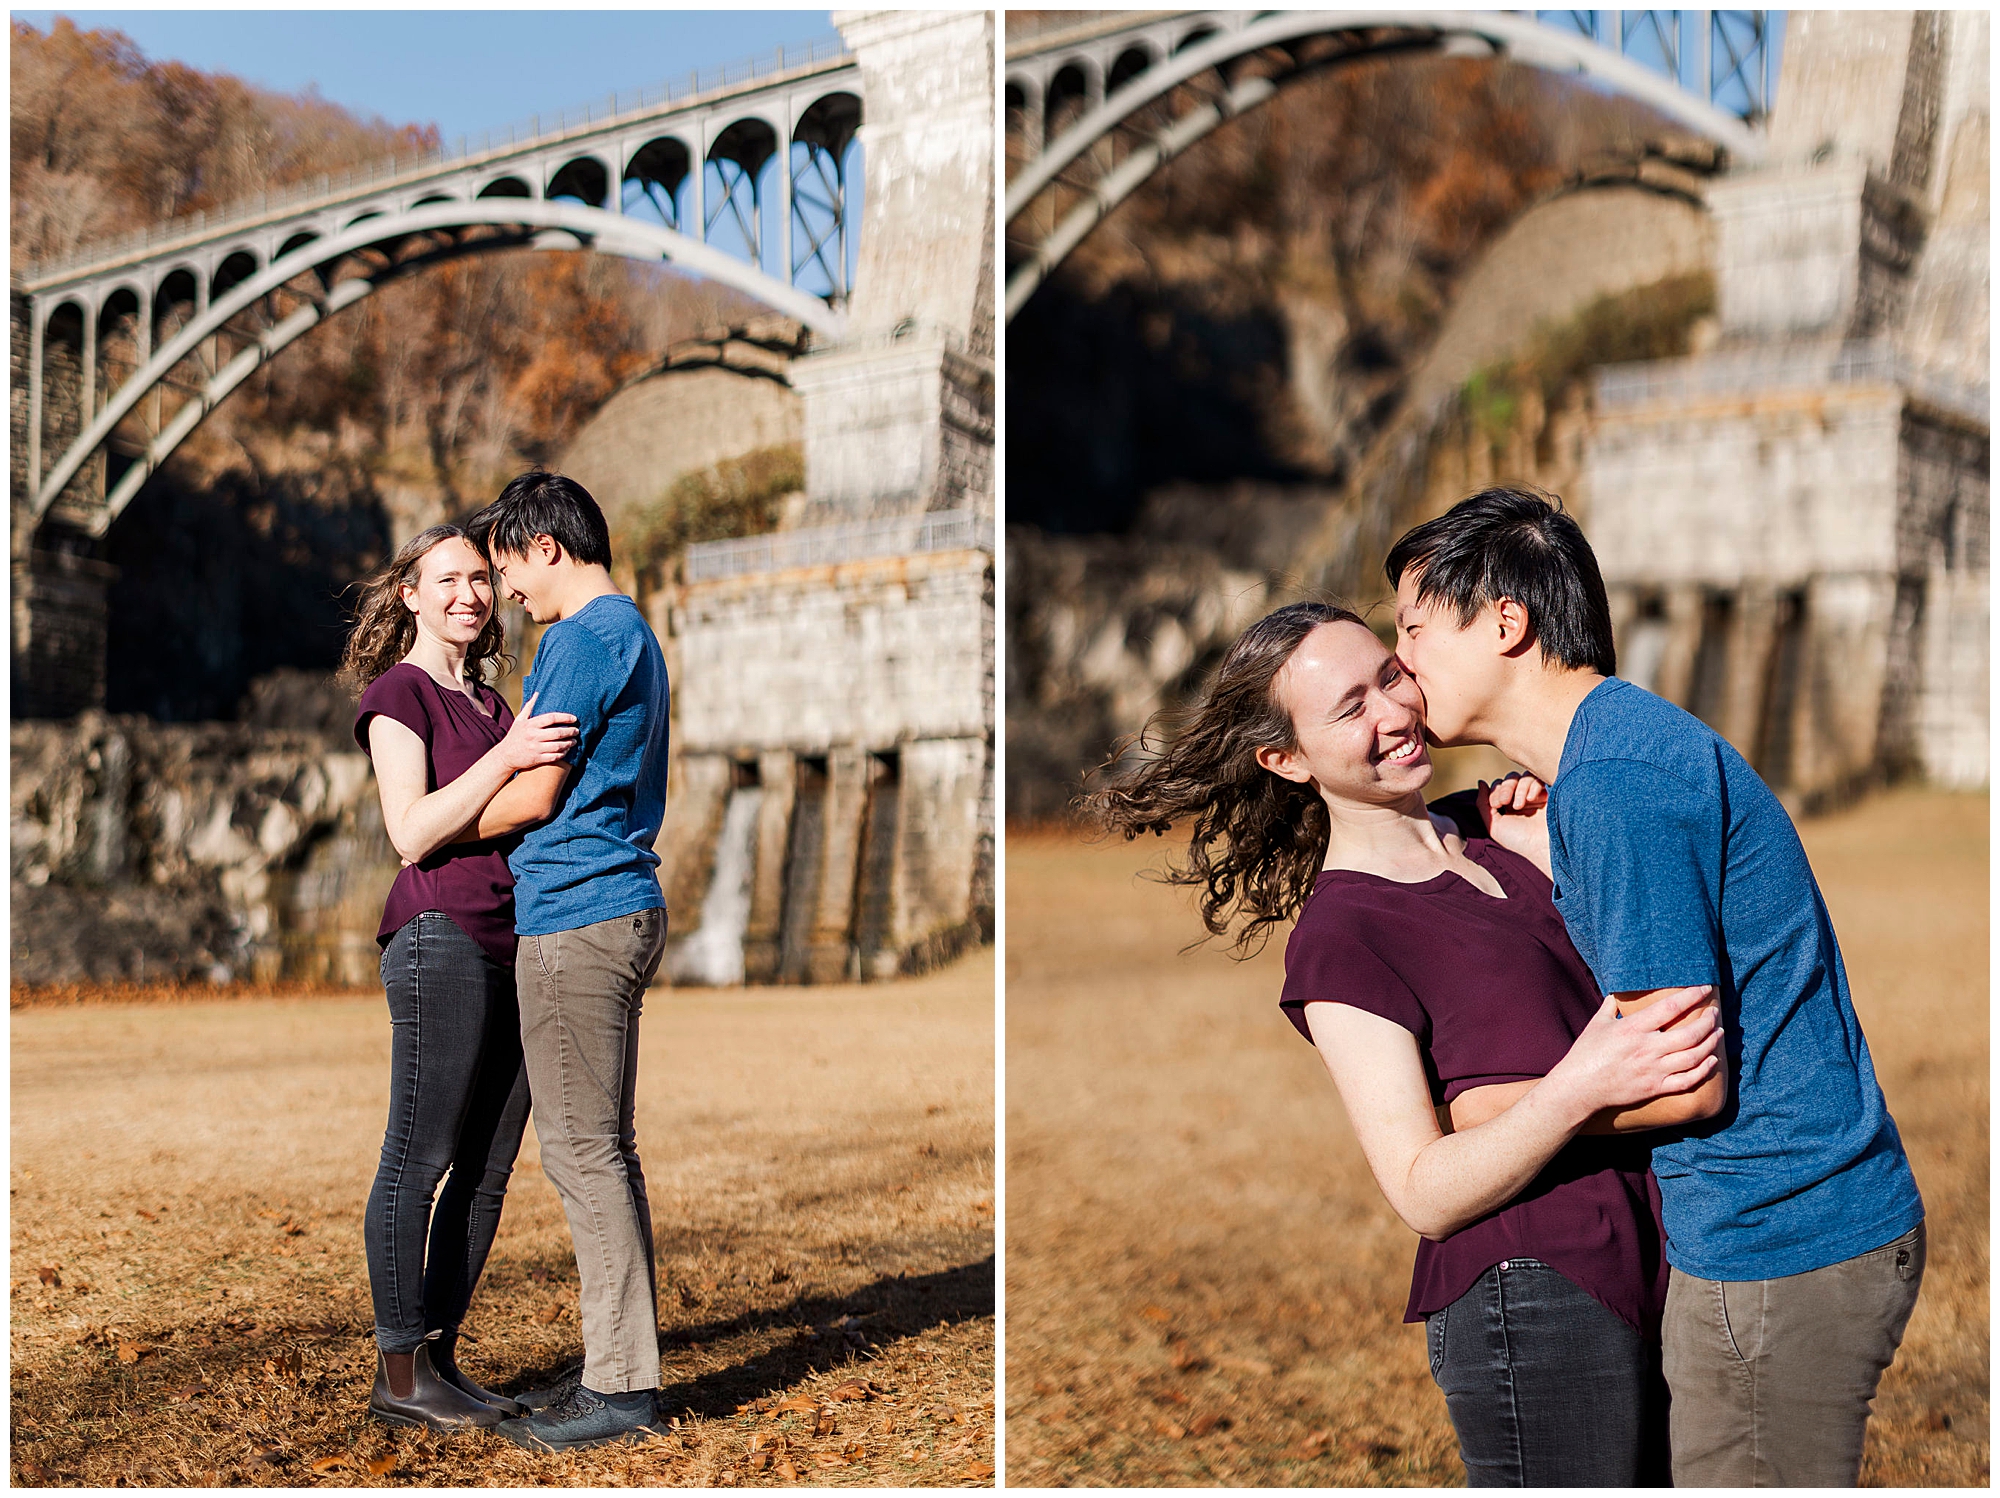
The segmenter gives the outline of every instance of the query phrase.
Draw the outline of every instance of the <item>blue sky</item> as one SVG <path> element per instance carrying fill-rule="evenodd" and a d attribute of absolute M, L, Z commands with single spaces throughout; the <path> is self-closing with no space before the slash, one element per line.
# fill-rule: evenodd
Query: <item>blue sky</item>
<path fill-rule="evenodd" d="M 108 27 L 123 32 L 152 60 L 177 60 L 198 69 L 231 73 L 263 87 L 291 94 L 315 84 L 323 96 L 364 116 L 379 115 L 393 123 L 437 124 L 446 140 L 601 98 L 612 89 L 629 90 L 768 50 L 837 37 L 828 11 L 351 10 L 321 11 L 15 10 L 12 15 L 46 32 L 57 14 L 87 29 Z"/>

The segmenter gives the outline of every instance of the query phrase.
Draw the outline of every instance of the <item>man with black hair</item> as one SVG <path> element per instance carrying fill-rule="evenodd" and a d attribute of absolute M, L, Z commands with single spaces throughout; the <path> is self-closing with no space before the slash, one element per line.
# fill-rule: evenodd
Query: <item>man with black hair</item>
<path fill-rule="evenodd" d="M 494 798 L 480 824 L 481 835 L 527 827 L 509 862 L 515 881 L 516 972 L 523 1046 L 544 1173 L 561 1195 L 576 1251 L 585 1360 L 577 1381 L 522 1397 L 532 1414 L 500 1424 L 499 1433 L 532 1450 L 568 1450 L 657 1435 L 655 1403 L 660 1377 L 652 1224 L 633 1122 L 641 1003 L 665 948 L 665 913 L 653 847 L 663 821 L 667 771 L 668 680 L 659 642 L 635 605 L 611 580 L 608 529 L 589 492 L 569 478 L 538 471 L 517 478 L 467 525 L 492 562 L 497 583 L 544 629 L 523 697 L 577 715 L 579 740 L 571 762 L 523 772 Z"/>
<path fill-rule="evenodd" d="M 1490 744 L 1548 786 L 1525 816 L 1529 837 L 1543 839 L 1558 910 L 1601 988 L 1627 1012 L 1676 987 L 1716 984 L 1729 1060 L 1696 1125 L 1654 1147 L 1672 1269 L 1663 1334 L 1676 1486 L 1855 1485 L 1871 1401 L 1913 1309 L 1926 1258 L 1922 1203 L 1861 1032 L 1829 914 L 1788 813 L 1739 753 L 1694 716 L 1616 677 L 1608 598 L 1593 554 L 1575 521 L 1544 495 L 1497 487 L 1474 495 L 1398 540 L 1385 564 L 1396 598 L 1399 655 L 1426 695 L 1428 735 L 1440 746 Z M 1500 1111 L 1534 1083 L 1487 1088 L 1467 1122 Z"/>

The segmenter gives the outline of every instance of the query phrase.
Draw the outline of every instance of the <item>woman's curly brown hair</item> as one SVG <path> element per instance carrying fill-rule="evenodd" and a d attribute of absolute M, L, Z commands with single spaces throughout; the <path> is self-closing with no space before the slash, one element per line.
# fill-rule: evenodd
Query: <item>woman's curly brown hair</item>
<path fill-rule="evenodd" d="M 376 679 L 406 656 L 416 640 L 416 618 L 402 600 L 401 588 L 418 584 L 423 558 L 441 542 L 454 538 L 466 541 L 485 558 L 486 553 L 463 527 L 448 523 L 430 527 L 402 545 L 392 560 L 359 583 L 360 595 L 337 677 L 356 698 Z M 513 657 L 504 652 L 504 634 L 497 607 L 466 653 L 465 669 L 471 680 L 484 682 L 488 662 L 496 663 L 502 672 L 513 664 Z"/>
<path fill-rule="evenodd" d="M 1297 742 L 1292 718 L 1272 692 L 1275 677 L 1306 636 L 1323 623 L 1365 623 L 1352 610 L 1306 601 L 1280 608 L 1252 625 L 1231 645 L 1199 701 L 1185 711 L 1156 713 L 1139 733 L 1121 742 L 1077 806 L 1097 826 L 1132 839 L 1145 832 L 1162 834 L 1179 822 L 1193 820 L 1186 863 L 1167 867 L 1162 877 L 1170 884 L 1196 887 L 1203 923 L 1212 936 L 1227 936 L 1233 921 L 1244 920 L 1230 951 L 1244 959 L 1262 949 L 1272 926 L 1293 919 L 1306 902 L 1326 855 L 1330 830 L 1326 806 L 1313 786 L 1287 780 L 1262 768 L 1255 758 L 1258 748 L 1291 749 Z"/>

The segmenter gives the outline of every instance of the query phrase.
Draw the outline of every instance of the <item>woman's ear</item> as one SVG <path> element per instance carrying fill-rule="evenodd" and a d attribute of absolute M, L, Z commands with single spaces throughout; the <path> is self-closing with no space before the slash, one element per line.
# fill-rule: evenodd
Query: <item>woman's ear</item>
<path fill-rule="evenodd" d="M 1311 773 L 1295 750 L 1263 745 L 1255 751 L 1255 758 L 1260 767 L 1283 778 L 1299 783 L 1304 783 L 1311 779 Z"/>
<path fill-rule="evenodd" d="M 419 612 L 417 601 L 417 586 L 410 582 L 404 582 L 399 585 L 399 596 L 406 607 L 413 615 Z"/>

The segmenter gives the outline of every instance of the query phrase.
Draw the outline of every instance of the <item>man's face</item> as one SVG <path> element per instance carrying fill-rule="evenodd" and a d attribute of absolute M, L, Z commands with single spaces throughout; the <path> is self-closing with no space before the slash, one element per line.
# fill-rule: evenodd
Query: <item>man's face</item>
<path fill-rule="evenodd" d="M 1496 608 L 1487 604 L 1469 625 L 1459 626 L 1456 610 L 1448 601 L 1435 597 L 1418 602 L 1419 575 L 1408 568 L 1399 582 L 1396 599 L 1398 654 L 1425 695 L 1427 733 L 1432 743 L 1446 747 L 1482 742 L 1472 730 L 1503 684 L 1504 657 Z"/>
<path fill-rule="evenodd" d="M 495 583 L 500 591 L 520 604 L 535 623 L 549 622 L 555 618 L 550 591 L 560 550 L 550 537 L 535 537 L 525 553 L 514 553 L 495 548 L 491 557 Z"/>

